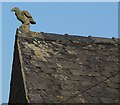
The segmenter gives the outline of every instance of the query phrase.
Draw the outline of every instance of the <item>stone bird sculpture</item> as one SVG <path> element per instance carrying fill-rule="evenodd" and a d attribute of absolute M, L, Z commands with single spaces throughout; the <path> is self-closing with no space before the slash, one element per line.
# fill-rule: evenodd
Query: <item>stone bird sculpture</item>
<path fill-rule="evenodd" d="M 15 7 L 11 9 L 12 13 L 14 11 L 17 18 L 21 23 L 22 21 L 22 25 L 19 27 L 20 31 L 28 33 L 30 32 L 30 24 L 36 24 L 36 23 L 29 12 L 25 10 L 21 11 L 18 7 Z"/>

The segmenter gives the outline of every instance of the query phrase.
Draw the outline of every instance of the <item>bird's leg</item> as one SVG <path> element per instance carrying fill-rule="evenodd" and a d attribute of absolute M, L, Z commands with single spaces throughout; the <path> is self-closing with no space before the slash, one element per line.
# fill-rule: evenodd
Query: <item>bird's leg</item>
<path fill-rule="evenodd" d="M 30 32 L 30 24 L 29 19 L 26 19 L 26 20 L 24 24 L 25 32 L 28 33 Z"/>

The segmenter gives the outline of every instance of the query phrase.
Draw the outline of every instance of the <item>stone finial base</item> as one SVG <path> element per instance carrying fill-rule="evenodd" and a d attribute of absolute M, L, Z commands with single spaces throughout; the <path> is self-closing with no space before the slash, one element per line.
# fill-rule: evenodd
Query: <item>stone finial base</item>
<path fill-rule="evenodd" d="M 28 33 L 30 32 L 30 25 L 28 24 L 22 24 L 19 28 L 19 30 L 23 32 Z"/>

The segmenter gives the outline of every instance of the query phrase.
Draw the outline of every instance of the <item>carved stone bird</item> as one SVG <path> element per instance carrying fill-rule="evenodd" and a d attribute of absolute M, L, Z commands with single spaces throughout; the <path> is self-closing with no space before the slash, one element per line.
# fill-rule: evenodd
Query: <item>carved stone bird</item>
<path fill-rule="evenodd" d="M 37 24 L 36 23 L 29 12 L 25 10 L 21 11 L 18 7 L 15 7 L 11 9 L 12 13 L 14 11 L 16 16 L 18 20 L 22 22 L 22 24 L 31 24 L 29 23 L 33 24 Z"/>

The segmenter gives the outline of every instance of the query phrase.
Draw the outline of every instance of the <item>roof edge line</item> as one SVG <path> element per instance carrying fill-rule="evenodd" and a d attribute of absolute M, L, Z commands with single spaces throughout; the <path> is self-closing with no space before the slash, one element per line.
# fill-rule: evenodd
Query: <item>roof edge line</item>
<path fill-rule="evenodd" d="M 23 66 L 21 65 L 23 65 L 21 53 L 19 42 L 21 40 L 17 39 L 19 37 L 16 37 L 18 49 L 18 52 L 20 60 L 21 69 L 23 80 L 25 92 L 25 96 L 28 103 L 30 103 L 29 99 L 27 95 L 28 91 L 27 93 L 27 86 L 25 82 L 26 80 L 25 75 L 23 71 Z"/>

